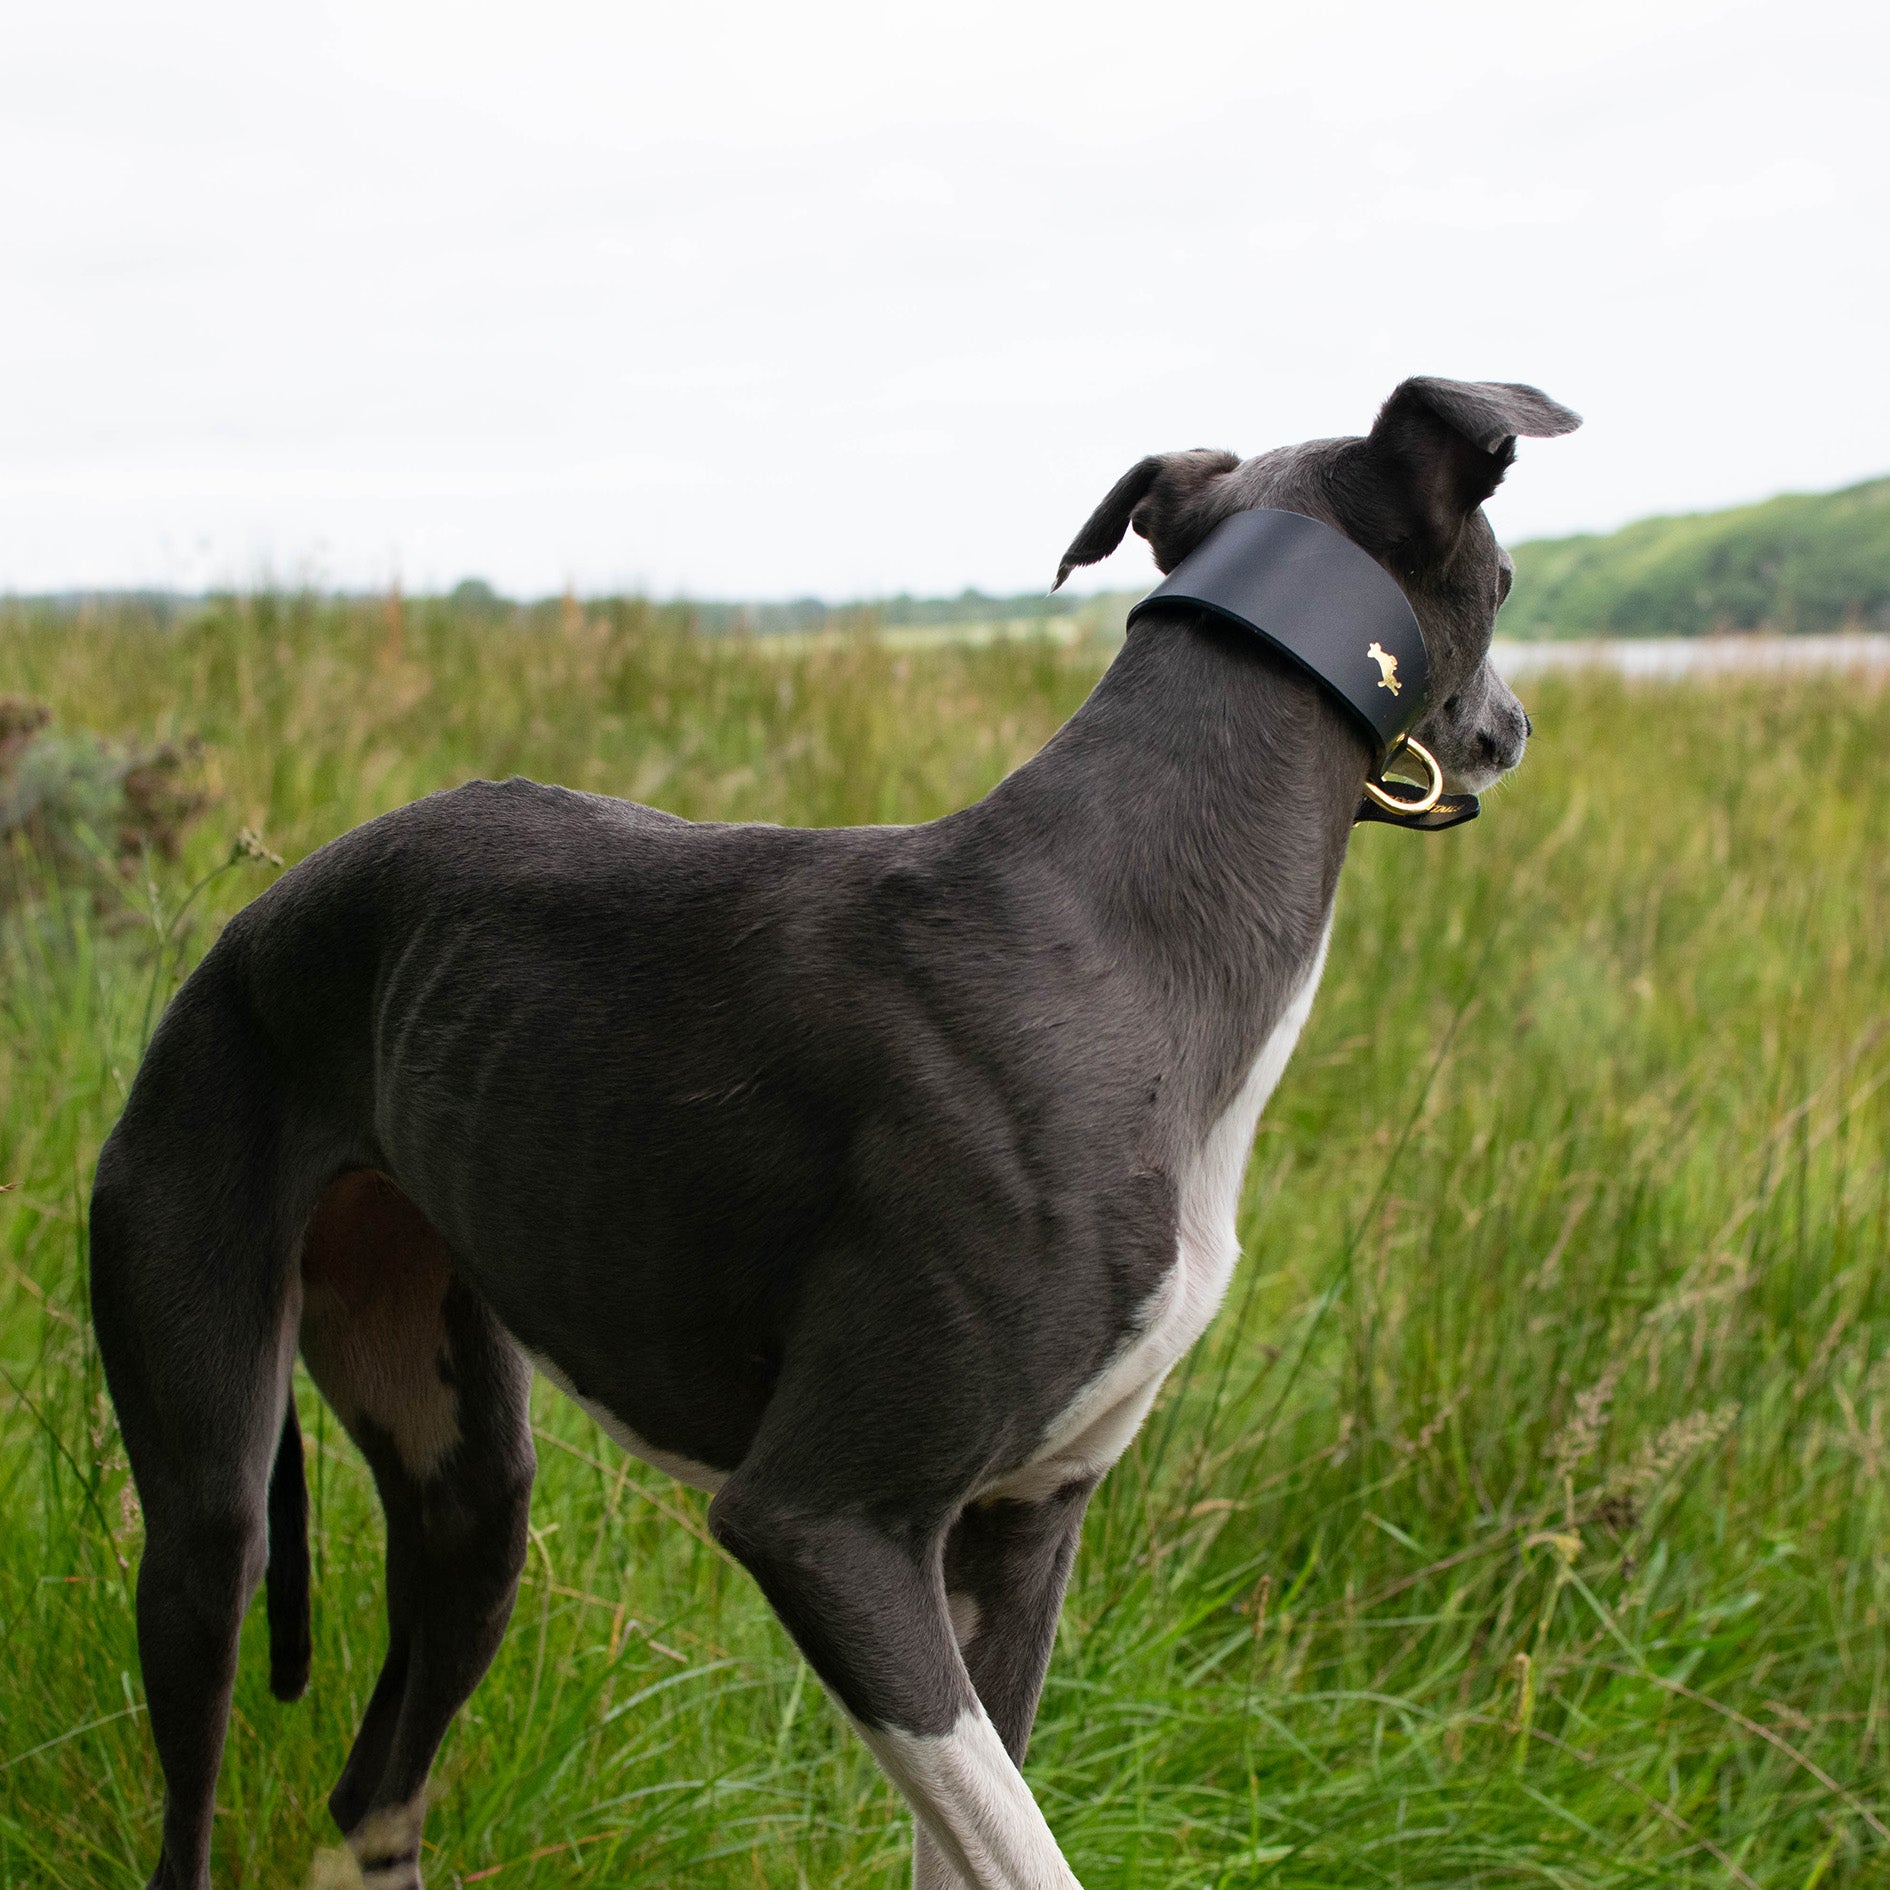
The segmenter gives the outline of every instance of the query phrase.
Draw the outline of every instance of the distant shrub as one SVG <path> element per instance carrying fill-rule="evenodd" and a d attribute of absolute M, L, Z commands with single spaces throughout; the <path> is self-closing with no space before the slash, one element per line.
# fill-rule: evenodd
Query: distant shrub
<path fill-rule="evenodd" d="M 171 742 L 149 745 L 114 743 L 90 732 L 57 730 L 45 705 L 18 697 L 0 697 L 0 831 L 16 863 L 23 847 L 44 866 L 111 872 L 150 854 L 175 860 L 186 828 L 204 804 L 204 796 L 187 782 L 192 749 Z M 10 868 L 0 886 L 0 899 L 19 896 L 21 873 Z"/>
<path fill-rule="evenodd" d="M 478 577 L 467 577 L 458 582 L 447 595 L 445 601 L 456 612 L 465 616 L 482 619 L 499 619 L 508 615 L 512 608 L 508 600 L 496 591 L 490 583 Z"/>

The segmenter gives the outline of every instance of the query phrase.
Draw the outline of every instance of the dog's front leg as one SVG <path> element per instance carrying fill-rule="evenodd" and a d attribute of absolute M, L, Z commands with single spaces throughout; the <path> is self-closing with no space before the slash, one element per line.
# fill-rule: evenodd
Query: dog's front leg
<path fill-rule="evenodd" d="M 950 1620 L 976 1691 L 1013 1762 L 1021 1766 L 1028 1745 L 1080 1529 L 1093 1482 L 1082 1479 L 1036 1500 L 999 1499 L 971 1506 L 953 1526 L 945 1546 L 943 1569 Z M 914 1817 L 914 1890 L 957 1890 L 962 1881 L 921 1820 Z"/>
<path fill-rule="evenodd" d="M 767 1476 L 745 1464 L 711 1506 L 710 1522 L 719 1539 L 751 1572 L 827 1688 L 838 1699 L 937 1847 L 940 1861 L 972 1890 L 1081 1890 L 973 1683 L 952 1630 L 941 1566 L 942 1528 L 917 1528 L 909 1535 L 854 1513 L 840 1516 L 798 1501 L 788 1485 Z M 1033 1706 L 1041 1674 L 1027 1689 Z"/>

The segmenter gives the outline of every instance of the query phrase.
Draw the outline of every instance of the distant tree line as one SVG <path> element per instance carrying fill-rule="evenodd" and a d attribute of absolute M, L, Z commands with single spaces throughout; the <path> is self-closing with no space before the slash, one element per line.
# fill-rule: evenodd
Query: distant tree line
<path fill-rule="evenodd" d="M 1890 476 L 1824 495 L 1791 495 L 1715 513 L 1646 519 L 1612 532 L 1533 541 L 1513 547 L 1517 581 L 1498 628 L 1518 637 L 1696 635 L 1767 628 L 1791 633 L 1890 627 Z M 835 603 L 809 596 L 775 603 L 588 596 L 581 608 L 627 629 L 761 636 L 937 626 L 1049 623 L 1081 612 L 1118 633 L 1130 593 L 1093 597 L 1036 591 L 1006 595 L 968 589 L 949 597 L 896 596 Z M 569 598 L 507 599 L 481 578 L 467 577 L 442 597 L 409 599 L 411 609 L 443 611 L 455 621 L 556 625 L 574 608 Z M 202 606 L 203 598 L 151 590 L 0 599 L 0 610 L 61 614 L 101 610 L 166 625 Z"/>
<path fill-rule="evenodd" d="M 988 594 L 970 587 L 951 597 L 901 595 L 836 603 L 808 596 L 781 602 L 740 602 L 686 599 L 656 600 L 634 595 L 585 595 L 583 609 L 625 626 L 721 635 L 757 635 L 1059 620 L 1081 612 L 1124 611 L 1134 595 L 1051 593 Z M 0 601 L 16 611 L 57 615 L 105 611 L 120 619 L 143 618 L 161 626 L 193 613 L 207 600 L 203 595 L 148 589 L 104 591 L 75 590 L 16 597 Z M 455 618 L 469 621 L 558 622 L 568 603 L 559 597 L 510 599 L 485 580 L 470 576 L 438 596 L 417 595 L 406 600 L 412 609 L 444 608 Z"/>

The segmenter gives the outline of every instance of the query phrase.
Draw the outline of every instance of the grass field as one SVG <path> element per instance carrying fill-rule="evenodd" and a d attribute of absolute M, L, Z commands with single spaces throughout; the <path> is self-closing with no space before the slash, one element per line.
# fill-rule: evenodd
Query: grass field
<path fill-rule="evenodd" d="M 1532 756 L 1475 827 L 1444 837 L 1359 833 L 1314 1022 L 1260 1131 L 1241 1219 L 1247 1258 L 1224 1311 L 1092 1508 L 1028 1773 L 1089 1887 L 1738 1885 L 1797 1890 L 1890 1883 L 1890 699 L 1839 679 L 1671 689 L 1560 679 L 1534 690 Z M 522 771 L 710 817 L 820 823 L 922 820 L 972 799 L 1029 754 L 1084 696 L 1102 656 L 1040 642 L 894 652 L 868 641 L 782 652 L 677 637 L 631 606 L 524 627 L 458 621 L 439 608 L 234 601 L 160 632 L 126 618 L 0 620 L 0 677 L 54 711 L 54 729 L 181 744 L 180 786 L 208 797 L 175 858 L 99 864 L 114 839 L 49 811 L 12 847 L 0 914 L 0 1625 L 0 1885 L 133 1886 L 155 1856 L 160 1786 L 143 1719 L 128 1592 L 140 1528 L 86 1322 L 84 1210 L 91 1166 L 162 996 L 273 868 L 231 850 L 242 827 L 290 859 L 374 812 L 467 776 Z M 510 1638 L 443 1754 L 428 1844 L 434 1885 L 895 1885 L 909 1869 L 906 1820 L 738 1571 L 706 1539 L 702 1499 L 631 1463 L 541 1385 L 533 1548 Z M 270 1700 L 254 1614 L 219 1798 L 218 1883 L 296 1886 L 331 1835 L 321 1808 L 381 1655 L 378 1520 L 364 1468 L 305 1386 L 316 1578 L 314 1683 L 297 1707 Z"/>

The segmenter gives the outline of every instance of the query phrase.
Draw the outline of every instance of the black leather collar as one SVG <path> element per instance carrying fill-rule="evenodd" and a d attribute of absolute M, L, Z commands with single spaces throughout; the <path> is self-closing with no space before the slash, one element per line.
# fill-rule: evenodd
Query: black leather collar
<path fill-rule="evenodd" d="M 1395 756 L 1426 707 L 1429 667 L 1421 629 L 1402 588 L 1371 556 L 1336 529 L 1299 513 L 1263 508 L 1240 512 L 1223 522 L 1129 613 L 1128 624 L 1162 604 L 1197 606 L 1256 634 L 1319 678 L 1353 714 L 1372 745 L 1375 777 Z M 1396 815 L 1365 799 L 1357 818 L 1433 831 L 1469 820 L 1480 810 L 1475 795 L 1446 795 L 1422 815 Z"/>

